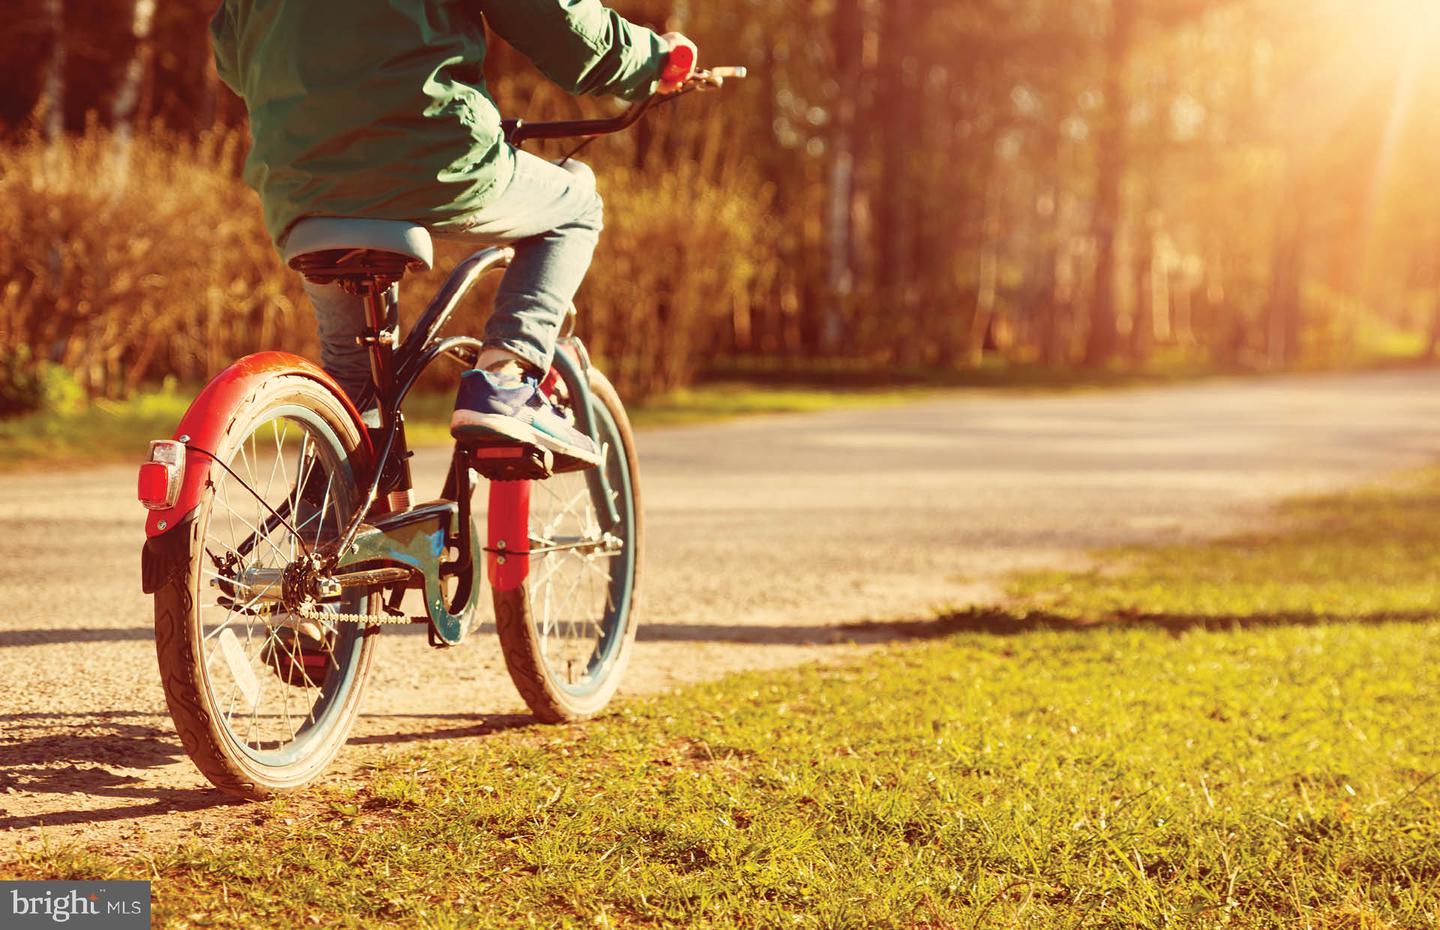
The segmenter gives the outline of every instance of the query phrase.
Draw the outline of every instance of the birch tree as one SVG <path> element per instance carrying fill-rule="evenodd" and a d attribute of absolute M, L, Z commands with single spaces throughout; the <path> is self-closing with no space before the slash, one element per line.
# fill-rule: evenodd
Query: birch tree
<path fill-rule="evenodd" d="M 157 0 L 134 0 L 131 22 L 131 34 L 134 41 L 134 50 L 126 67 L 112 106 L 112 120 L 116 150 L 117 182 L 123 185 L 128 178 L 130 144 L 132 139 L 142 91 L 153 55 L 152 32 Z"/>
<path fill-rule="evenodd" d="M 63 0 L 45 0 L 44 12 L 51 41 L 51 50 L 45 65 L 42 95 L 44 110 L 44 130 L 47 141 L 53 146 L 57 144 L 64 131 L 64 115 L 66 103 L 66 70 L 67 48 Z"/>

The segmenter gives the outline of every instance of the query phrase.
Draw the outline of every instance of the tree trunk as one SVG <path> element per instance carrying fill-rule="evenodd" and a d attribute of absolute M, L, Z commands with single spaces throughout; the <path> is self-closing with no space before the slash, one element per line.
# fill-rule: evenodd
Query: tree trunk
<path fill-rule="evenodd" d="M 1156 321 L 1155 244 L 1158 228 L 1153 212 L 1148 212 L 1144 220 L 1136 231 L 1136 247 L 1134 261 L 1134 277 L 1135 302 L 1130 335 L 1129 354 L 1133 365 L 1143 365 L 1148 360 L 1157 332 Z"/>
<path fill-rule="evenodd" d="M 1002 223 L 999 213 L 1001 200 L 1000 187 L 1004 182 L 999 176 L 999 169 L 993 156 L 987 160 L 986 185 L 978 253 L 976 297 L 965 343 L 963 362 L 967 368 L 978 368 L 983 361 L 987 336 L 990 332 L 997 305 L 999 284 L 1000 240 Z"/>
<path fill-rule="evenodd" d="M 1302 323 L 1302 285 L 1304 270 L 1304 240 L 1307 225 L 1303 206 L 1303 193 L 1296 184 L 1289 199 L 1289 206 L 1280 218 L 1272 266 L 1270 295 L 1267 308 L 1267 362 L 1270 367 L 1279 368 L 1293 364 L 1299 360 Z"/>
<path fill-rule="evenodd" d="M 1090 303 L 1090 326 L 1086 345 L 1085 360 L 1086 366 L 1097 367 L 1107 364 L 1114 355 L 1117 341 L 1115 298 L 1117 240 L 1122 206 L 1122 184 L 1127 164 L 1127 123 L 1130 104 L 1125 78 L 1135 27 L 1138 0 L 1112 0 L 1111 26 L 1105 48 L 1104 107 L 1097 142 L 1098 171 L 1092 231 L 1096 248 L 1095 274 Z"/>
<path fill-rule="evenodd" d="M 834 352 L 845 337 L 845 309 L 854 290 L 855 231 L 854 225 L 855 171 L 857 144 L 857 113 L 862 81 L 864 29 L 860 0 L 838 0 L 831 19 L 835 74 L 838 86 L 830 127 L 829 203 L 827 212 L 829 256 L 829 293 L 820 330 L 820 348 L 827 352 Z"/>
<path fill-rule="evenodd" d="M 206 62 L 204 69 L 204 94 L 196 114 L 195 127 L 201 132 L 214 128 L 220 120 L 221 106 L 221 97 L 223 86 L 218 77 L 213 60 Z"/>
<path fill-rule="evenodd" d="M 1408 286 L 1409 290 L 1422 290 L 1429 294 L 1434 301 L 1430 308 L 1426 337 L 1426 344 L 1419 358 L 1423 362 L 1434 362 L 1440 352 L 1440 297 L 1440 251 L 1433 236 L 1429 244 L 1413 262 Z"/>
<path fill-rule="evenodd" d="M 1420 359 L 1425 362 L 1434 362 L 1440 354 L 1440 299 L 1436 299 L 1431 308 L 1426 344 Z M 1436 293 L 1440 288 L 1431 287 L 1432 294 Z"/>
<path fill-rule="evenodd" d="M 669 31 L 682 32 L 686 29 L 690 19 L 690 5 L 689 0 L 674 0 L 673 6 L 665 23 L 665 28 Z"/>
<path fill-rule="evenodd" d="M 881 6 L 879 49 L 879 81 L 871 122 L 880 135 L 882 173 L 876 195 L 877 295 L 883 310 L 894 322 L 892 352 L 901 363 L 914 363 L 920 358 L 920 333 L 916 324 L 910 291 L 914 197 L 910 181 L 911 163 L 914 154 L 911 139 L 919 121 L 914 104 L 918 91 L 911 80 L 916 65 L 911 34 L 916 28 L 915 0 L 887 0 Z"/>
<path fill-rule="evenodd" d="M 135 46 L 115 96 L 112 108 L 112 122 L 115 134 L 117 182 L 122 185 L 128 180 L 129 151 L 142 90 L 153 54 L 152 31 L 157 0 L 134 0 L 131 28 Z"/>
<path fill-rule="evenodd" d="M 50 54 L 46 64 L 42 95 L 45 102 L 44 132 L 47 142 L 53 146 L 58 143 L 64 131 L 65 120 L 67 47 L 64 20 L 64 0 L 45 0 L 44 10 L 52 44 Z"/>

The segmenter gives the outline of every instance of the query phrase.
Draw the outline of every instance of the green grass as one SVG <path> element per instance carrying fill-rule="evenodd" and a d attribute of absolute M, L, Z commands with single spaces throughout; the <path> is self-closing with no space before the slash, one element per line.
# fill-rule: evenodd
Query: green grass
<path fill-rule="evenodd" d="M 1211 377 L 1261 374 L 1250 368 L 1225 369 L 1181 354 L 1161 355 L 1141 366 L 1122 364 L 1100 368 L 1016 362 L 989 355 L 979 366 L 960 368 L 898 365 L 843 358 L 740 357 L 717 360 L 701 378 L 701 383 L 734 381 L 806 388 L 874 389 L 915 388 L 957 388 L 1022 392 L 1043 392 L 1114 389 L 1193 381 Z"/>
<path fill-rule="evenodd" d="M 1426 367 L 1412 356 L 1369 353 L 1350 364 L 1315 364 L 1282 371 L 1225 370 L 1180 354 L 1161 354 L 1146 365 L 1093 369 L 1008 362 L 994 357 L 977 367 L 964 369 L 893 366 L 852 359 L 735 358 L 719 360 L 694 386 L 629 405 L 633 424 L 642 427 L 693 424 L 753 415 L 798 413 L 903 403 L 957 390 L 1022 394 L 1125 389 L 1195 381 L 1226 376 L 1262 377 L 1297 373 Z M 31 468 L 65 468 L 140 461 L 150 439 L 170 436 L 199 388 L 166 386 L 122 402 L 100 401 L 68 415 L 41 413 L 0 420 L 0 472 Z M 447 445 L 451 395 L 438 392 L 418 392 L 407 401 L 409 437 L 415 446 Z"/>
<path fill-rule="evenodd" d="M 117 462 L 140 462 L 151 439 L 170 437 L 196 392 L 170 388 L 146 393 L 124 403 L 102 401 L 69 415 L 36 414 L 0 421 L 0 471 L 42 467 L 80 467 Z M 892 404 L 933 395 L 933 389 L 921 386 L 880 389 L 868 387 L 839 388 L 826 386 L 763 386 L 740 382 L 713 382 L 648 400 L 629 411 L 637 427 L 700 423 L 750 415 L 809 412 L 850 407 Z M 449 444 L 448 424 L 453 397 L 443 393 L 416 393 L 407 402 L 407 435 L 415 446 Z"/>
<path fill-rule="evenodd" d="M 0 470 L 46 467 L 79 467 L 116 462 L 141 462 L 151 439 L 170 437 L 195 393 L 182 394 L 171 388 L 142 394 L 125 402 L 98 401 L 76 412 L 61 415 L 42 413 L 0 420 Z"/>
<path fill-rule="evenodd" d="M 1066 621 L 1098 618 L 1155 623 L 1173 628 L 1198 623 L 1213 627 L 1234 623 L 1372 622 L 1440 617 L 1440 546 L 1440 470 L 1400 475 L 1387 484 L 1345 494 L 1291 500 L 1279 509 L 1276 530 L 1237 536 L 1209 546 L 1181 545 L 1107 552 L 1091 573 L 1036 572 L 1017 578 L 1012 591 L 1034 610 L 1034 616 L 1049 615 Z"/>
<path fill-rule="evenodd" d="M 0 873 L 53 877 L 154 877 L 160 927 L 574 926 L 1022 928 L 1150 927 L 1434 928 L 1440 916 L 1440 609 L 1434 586 L 1440 559 L 1440 470 L 1371 490 L 1293 503 L 1276 531 L 1208 544 L 1102 553 L 1095 572 L 1030 574 L 1016 581 L 1013 603 L 904 624 L 856 627 L 856 636 L 894 639 L 876 655 L 846 665 L 740 675 L 667 697 L 625 703 L 615 715 L 583 726 L 518 728 L 468 742 L 368 757 L 373 768 L 361 787 L 263 807 L 234 838 L 126 860 L 64 851 L 29 857 Z"/>

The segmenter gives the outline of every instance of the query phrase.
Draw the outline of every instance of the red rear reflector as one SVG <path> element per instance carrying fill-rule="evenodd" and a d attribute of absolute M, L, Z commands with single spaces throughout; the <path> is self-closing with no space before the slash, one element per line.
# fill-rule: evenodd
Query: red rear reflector
<path fill-rule="evenodd" d="M 478 459 L 497 459 L 520 458 L 526 455 L 526 450 L 522 447 L 494 447 L 490 448 L 475 448 L 472 455 Z"/>
<path fill-rule="evenodd" d="M 170 480 L 170 466 L 160 462 L 147 462 L 141 466 L 139 473 L 138 488 L 138 498 L 143 503 L 149 504 L 153 503 L 160 504 L 166 501 Z"/>
<path fill-rule="evenodd" d="M 151 442 L 149 460 L 140 467 L 138 479 L 138 499 L 149 510 L 164 510 L 172 508 L 178 499 L 184 472 L 185 448 L 182 443 L 170 439 Z"/>

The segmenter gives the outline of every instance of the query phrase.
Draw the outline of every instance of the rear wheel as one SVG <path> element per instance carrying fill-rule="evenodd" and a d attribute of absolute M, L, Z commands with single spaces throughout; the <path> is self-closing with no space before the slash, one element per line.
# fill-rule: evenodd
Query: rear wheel
<path fill-rule="evenodd" d="M 359 429 L 338 399 L 313 379 L 292 375 L 271 378 L 240 404 L 214 456 L 207 487 L 189 525 L 174 530 L 188 535 L 165 584 L 155 595 L 157 652 L 167 703 L 186 751 L 207 778 L 227 793 L 254 800 L 303 786 L 320 774 L 344 744 L 355 717 L 374 642 L 373 627 L 288 614 L 278 600 L 286 567 L 326 540 L 338 536 L 357 505 Z M 365 595 L 354 594 L 324 607 L 325 612 L 370 613 L 376 608 Z"/>
<path fill-rule="evenodd" d="M 548 723 L 582 719 L 602 711 L 616 693 L 635 639 L 634 601 L 643 542 L 636 453 L 632 429 L 616 391 L 599 371 L 589 370 L 589 384 L 608 487 L 609 503 L 596 469 L 558 475 L 533 483 L 530 494 L 529 569 L 525 585 L 512 591 L 494 591 L 496 623 L 509 674 L 534 714 Z M 563 394 L 558 399 L 563 407 L 570 399 Z"/>

